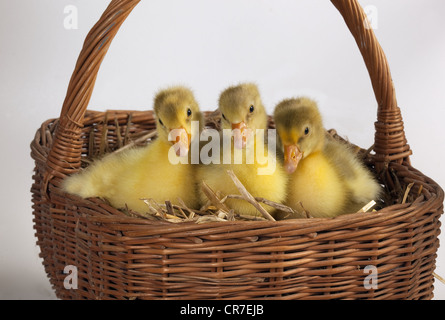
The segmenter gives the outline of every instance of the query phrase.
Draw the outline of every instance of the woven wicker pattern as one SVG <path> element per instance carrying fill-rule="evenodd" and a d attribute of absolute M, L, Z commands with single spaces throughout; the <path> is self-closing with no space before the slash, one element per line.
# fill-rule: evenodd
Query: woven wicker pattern
<path fill-rule="evenodd" d="M 98 156 L 134 142 L 148 143 L 143 137 L 155 129 L 152 111 L 113 111 L 105 113 L 86 111 L 100 64 L 121 24 L 139 1 L 133 0 L 114 0 L 87 36 L 73 74 L 59 119 L 51 119 L 43 123 L 31 144 L 32 157 L 35 161 L 34 183 L 31 188 L 37 241 L 46 271 L 58 297 L 64 299 L 395 299 L 432 299 L 433 278 L 440 226 L 439 218 L 443 211 L 444 192 L 436 183 L 411 166 L 408 158 L 411 153 L 404 134 L 403 123 L 386 59 L 372 31 L 364 27 L 365 14 L 356 1 L 333 1 L 357 42 L 369 72 L 378 105 L 374 154 L 368 154 L 365 161 L 385 185 L 390 199 L 385 207 L 377 212 L 344 215 L 333 219 L 298 219 L 282 221 L 236 221 L 203 223 L 186 222 L 175 224 L 164 221 L 152 221 L 129 216 L 98 199 L 83 200 L 63 193 L 58 186 L 65 176 L 77 171 L 92 156 Z M 65 289 L 63 269 L 68 265 L 76 266 L 78 271 L 78 289 Z M 367 289 L 364 284 L 368 264 L 378 269 L 378 287 Z M 206 112 L 208 126 L 217 124 L 219 114 Z"/>

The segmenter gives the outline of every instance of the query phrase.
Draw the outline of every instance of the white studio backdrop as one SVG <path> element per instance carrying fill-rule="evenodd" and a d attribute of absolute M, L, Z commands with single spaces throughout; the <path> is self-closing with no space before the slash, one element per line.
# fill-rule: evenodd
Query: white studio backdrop
<path fill-rule="evenodd" d="M 89 109 L 101 111 L 108 109 L 145 110 L 152 108 L 152 100 L 156 91 L 171 84 L 185 84 L 193 90 L 203 110 L 214 110 L 217 106 L 218 95 L 227 86 L 245 81 L 257 82 L 269 114 L 281 99 L 299 95 L 308 95 L 317 100 L 327 129 L 333 128 L 352 142 L 366 148 L 373 144 L 376 103 L 367 71 L 359 51 L 341 16 L 328 0 L 151 0 L 143 0 L 128 17 L 113 41 L 99 72 Z M 59 116 L 70 78 L 86 35 L 108 5 L 109 0 L 28 0 L 0 1 L 0 74 L 1 142 L 2 158 L 1 173 L 2 221 L 0 225 L 0 299 L 55 299 L 41 264 L 32 227 L 31 188 L 33 166 L 29 145 L 42 121 Z M 405 125 L 406 136 L 413 151 L 412 165 L 445 187 L 444 157 L 445 39 L 444 1 L 440 0 L 364 0 L 360 3 L 370 15 L 372 25 L 388 59 Z M 436 273 L 445 276 L 445 240 L 441 235 Z M 435 299 L 445 299 L 445 284 L 435 280 Z"/>

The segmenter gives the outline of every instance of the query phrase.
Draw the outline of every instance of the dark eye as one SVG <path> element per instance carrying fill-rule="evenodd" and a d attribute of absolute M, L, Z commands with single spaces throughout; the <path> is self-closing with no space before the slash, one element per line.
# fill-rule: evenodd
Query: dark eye
<path fill-rule="evenodd" d="M 227 119 L 223 113 L 222 115 L 223 119 L 227 121 Z"/>
<path fill-rule="evenodd" d="M 309 134 L 309 129 L 307 126 L 304 131 L 304 134 L 307 135 Z"/>
<path fill-rule="evenodd" d="M 158 119 L 159 122 L 163 127 L 164 125 L 161 119 Z"/>
<path fill-rule="evenodd" d="M 252 105 L 251 104 L 249 111 L 252 113 L 254 110 L 254 106 Z"/>
<path fill-rule="evenodd" d="M 192 113 L 191 109 L 189 107 L 187 111 L 187 116 L 190 117 Z"/>

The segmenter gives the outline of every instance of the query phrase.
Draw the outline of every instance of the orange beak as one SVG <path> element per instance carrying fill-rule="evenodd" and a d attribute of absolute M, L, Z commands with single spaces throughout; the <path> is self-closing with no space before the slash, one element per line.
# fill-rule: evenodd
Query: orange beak
<path fill-rule="evenodd" d="M 243 120 L 242 122 L 235 124 L 232 123 L 233 136 L 234 140 L 234 146 L 239 149 L 245 148 L 247 143 L 247 137 L 248 135 L 247 126 Z"/>
<path fill-rule="evenodd" d="M 284 148 L 284 165 L 286 172 L 290 174 L 294 172 L 297 168 L 299 162 L 302 158 L 303 154 L 300 150 L 297 145 L 285 145 Z"/>
<path fill-rule="evenodd" d="M 186 130 L 183 126 L 179 128 L 170 130 L 169 135 L 169 139 L 172 143 L 175 150 L 177 156 L 180 157 L 186 156 L 188 153 L 190 148 L 191 136 Z"/>

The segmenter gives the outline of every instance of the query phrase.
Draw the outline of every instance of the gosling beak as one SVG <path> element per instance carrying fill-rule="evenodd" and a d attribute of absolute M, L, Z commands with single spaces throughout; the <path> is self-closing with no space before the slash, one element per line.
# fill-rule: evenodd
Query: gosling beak
<path fill-rule="evenodd" d="M 179 128 L 170 130 L 169 133 L 169 139 L 172 143 L 177 156 L 179 157 L 183 157 L 187 155 L 189 151 L 190 148 L 191 136 L 186 130 L 183 126 Z"/>
<path fill-rule="evenodd" d="M 289 174 L 293 173 L 296 169 L 300 160 L 301 160 L 303 154 L 300 150 L 297 145 L 285 145 L 284 148 L 284 166 L 287 173 Z"/>
<path fill-rule="evenodd" d="M 247 126 L 244 121 L 239 122 L 241 123 L 232 124 L 233 135 L 234 141 L 234 146 L 239 149 L 245 148 L 246 147 L 248 134 Z"/>

